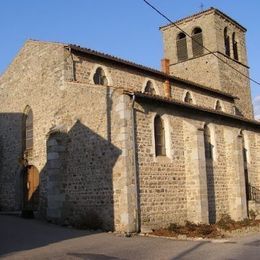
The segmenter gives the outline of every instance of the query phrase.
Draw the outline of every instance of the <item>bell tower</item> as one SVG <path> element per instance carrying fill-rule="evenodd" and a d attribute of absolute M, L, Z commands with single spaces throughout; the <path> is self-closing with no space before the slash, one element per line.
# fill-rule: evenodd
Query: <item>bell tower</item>
<path fill-rule="evenodd" d="M 160 28 L 163 35 L 164 51 L 164 58 L 169 59 L 170 63 L 170 74 L 182 78 L 192 81 L 199 84 L 226 92 L 236 96 L 234 111 L 235 114 L 249 118 L 253 118 L 253 112 L 249 79 L 240 74 L 249 75 L 245 39 L 246 29 L 234 20 L 214 7 L 175 22 L 180 28 L 191 36 L 191 39 L 172 24 L 167 25 Z M 201 45 L 205 46 L 210 52 L 203 48 Z M 230 65 L 229 67 L 225 62 Z"/>

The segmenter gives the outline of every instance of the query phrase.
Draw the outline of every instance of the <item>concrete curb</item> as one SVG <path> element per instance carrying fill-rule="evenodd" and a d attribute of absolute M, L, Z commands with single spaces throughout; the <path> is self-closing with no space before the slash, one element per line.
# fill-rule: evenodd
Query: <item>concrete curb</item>
<path fill-rule="evenodd" d="M 168 239 L 178 241 L 189 241 L 200 242 L 217 243 L 230 243 L 231 241 L 232 240 L 226 239 L 211 239 L 198 237 L 194 238 L 184 237 L 174 237 L 160 236 L 156 236 L 156 235 L 140 233 L 139 236 L 145 237 L 158 238 Z"/>

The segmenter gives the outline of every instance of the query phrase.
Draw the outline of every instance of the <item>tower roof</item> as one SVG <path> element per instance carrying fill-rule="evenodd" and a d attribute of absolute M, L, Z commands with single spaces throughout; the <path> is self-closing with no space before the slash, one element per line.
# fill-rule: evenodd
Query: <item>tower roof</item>
<path fill-rule="evenodd" d="M 224 13 L 216 8 L 212 7 L 209 8 L 209 9 L 202 11 L 186 17 L 173 22 L 173 23 L 178 24 L 191 19 L 197 18 L 206 14 L 214 13 L 217 14 L 232 23 L 238 27 L 243 31 L 245 32 L 248 30 L 240 24 L 229 16 Z M 160 29 L 161 29 L 165 28 L 169 26 L 174 26 L 170 23 L 164 26 L 161 26 Z"/>

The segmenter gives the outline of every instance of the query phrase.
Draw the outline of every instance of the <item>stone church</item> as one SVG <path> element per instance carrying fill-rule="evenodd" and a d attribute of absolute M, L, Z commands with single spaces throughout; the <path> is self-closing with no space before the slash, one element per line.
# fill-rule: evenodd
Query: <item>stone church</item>
<path fill-rule="evenodd" d="M 103 229 L 132 232 L 167 226 L 171 223 L 182 223 L 187 220 L 198 223 L 215 223 L 224 213 L 236 220 L 247 218 L 250 211 L 259 209 L 260 197 L 260 122 L 254 121 L 249 80 L 243 75 L 249 75 L 245 39 L 246 28 L 214 7 L 177 21 L 177 25 L 192 37 L 188 36 L 171 24 L 160 28 L 163 37 L 164 53 L 160 71 L 89 49 L 74 45 L 28 40 L 0 79 L 0 211 L 33 210 L 38 217 L 55 223 L 72 224 L 83 219 L 98 219 Z M 202 45 L 206 46 L 210 51 L 204 49 Z"/>

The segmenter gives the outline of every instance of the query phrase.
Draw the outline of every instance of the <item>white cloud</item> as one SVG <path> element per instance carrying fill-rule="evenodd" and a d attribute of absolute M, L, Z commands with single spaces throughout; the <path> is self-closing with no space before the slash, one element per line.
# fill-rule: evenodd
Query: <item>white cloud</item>
<path fill-rule="evenodd" d="M 260 119 L 260 95 L 258 96 L 256 96 L 253 101 L 254 111 L 255 117 L 256 119 Z"/>
<path fill-rule="evenodd" d="M 254 102 L 260 102 L 260 95 L 258 97 L 257 95 L 254 99 Z"/>

